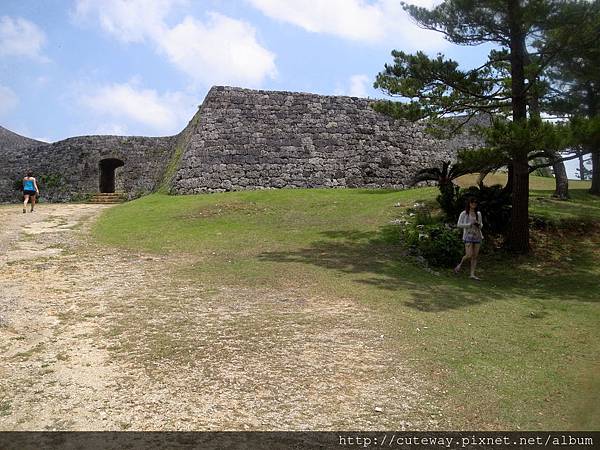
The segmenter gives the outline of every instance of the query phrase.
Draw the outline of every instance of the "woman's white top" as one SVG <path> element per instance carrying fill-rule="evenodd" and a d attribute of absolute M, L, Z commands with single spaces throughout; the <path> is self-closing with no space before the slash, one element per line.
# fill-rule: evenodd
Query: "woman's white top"
<path fill-rule="evenodd" d="M 478 211 L 476 217 L 474 213 L 469 214 L 465 211 L 462 211 L 459 216 L 457 227 L 463 229 L 463 240 L 467 238 L 467 236 L 475 236 L 479 235 L 479 239 L 483 239 L 481 231 L 483 224 L 481 212 Z M 479 228 L 472 224 L 476 223 L 475 222 L 479 223 Z"/>

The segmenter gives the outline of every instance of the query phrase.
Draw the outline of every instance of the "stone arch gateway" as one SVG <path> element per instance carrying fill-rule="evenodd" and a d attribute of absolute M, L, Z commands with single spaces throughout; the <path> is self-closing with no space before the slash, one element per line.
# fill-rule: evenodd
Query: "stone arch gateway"
<path fill-rule="evenodd" d="M 108 158 L 102 159 L 99 163 L 100 176 L 99 185 L 99 193 L 115 193 L 115 172 L 117 168 L 124 166 L 125 163 L 121 160 L 116 158 Z"/>

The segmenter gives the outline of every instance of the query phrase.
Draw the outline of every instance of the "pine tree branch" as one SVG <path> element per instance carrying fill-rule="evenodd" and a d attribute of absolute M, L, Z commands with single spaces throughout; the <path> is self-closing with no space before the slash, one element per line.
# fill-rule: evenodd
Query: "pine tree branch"
<path fill-rule="evenodd" d="M 529 173 L 541 168 L 548 167 L 554 164 L 578 158 L 587 154 L 591 152 L 587 151 L 583 150 L 584 151 L 577 152 L 573 155 L 568 157 L 564 157 L 559 159 L 553 159 L 553 160 L 543 164 L 538 164 L 533 166 L 529 166 Z"/>

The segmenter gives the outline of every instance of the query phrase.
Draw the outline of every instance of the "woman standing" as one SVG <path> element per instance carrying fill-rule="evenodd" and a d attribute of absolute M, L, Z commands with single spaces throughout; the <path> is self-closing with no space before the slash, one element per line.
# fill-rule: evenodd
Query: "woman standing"
<path fill-rule="evenodd" d="M 27 171 L 27 175 L 23 179 L 23 192 L 24 196 L 23 209 L 23 213 L 26 213 L 26 206 L 29 200 L 31 203 L 31 211 L 33 213 L 36 199 L 36 196 L 39 196 L 39 191 L 36 180 L 33 176 L 33 171 Z"/>
<path fill-rule="evenodd" d="M 475 274 L 480 245 L 483 238 L 481 230 L 483 225 L 481 212 L 478 211 L 478 204 L 476 198 L 470 197 L 466 204 L 465 210 L 461 212 L 458 221 L 457 226 L 463 229 L 463 240 L 465 244 L 465 254 L 459 263 L 454 269 L 455 273 L 459 272 L 464 261 L 470 258 L 470 278 L 476 280 L 481 280 Z"/>

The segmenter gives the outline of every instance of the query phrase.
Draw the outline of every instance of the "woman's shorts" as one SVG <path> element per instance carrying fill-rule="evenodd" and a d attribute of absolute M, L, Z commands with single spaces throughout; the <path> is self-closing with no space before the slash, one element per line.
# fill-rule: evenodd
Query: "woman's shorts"
<path fill-rule="evenodd" d="M 466 244 L 480 244 L 481 242 L 481 240 L 469 240 L 465 239 L 464 242 Z"/>
<path fill-rule="evenodd" d="M 36 191 L 24 190 L 23 193 L 24 195 L 35 196 L 37 194 Z"/>

